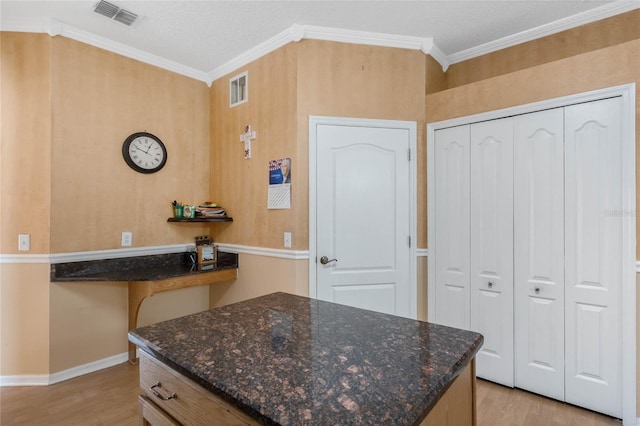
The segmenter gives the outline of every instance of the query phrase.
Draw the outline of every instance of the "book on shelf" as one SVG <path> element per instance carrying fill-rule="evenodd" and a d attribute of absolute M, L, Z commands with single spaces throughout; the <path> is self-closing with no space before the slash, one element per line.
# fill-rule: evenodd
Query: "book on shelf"
<path fill-rule="evenodd" d="M 221 218 L 227 216 L 225 208 L 219 207 L 215 207 L 198 206 L 196 209 L 196 216 L 216 218 Z"/>

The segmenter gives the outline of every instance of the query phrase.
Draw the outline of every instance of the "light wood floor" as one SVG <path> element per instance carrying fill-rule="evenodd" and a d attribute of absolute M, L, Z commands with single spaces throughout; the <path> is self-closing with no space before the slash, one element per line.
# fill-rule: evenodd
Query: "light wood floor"
<path fill-rule="evenodd" d="M 126 363 L 94 373 L 46 387 L 0 387 L 0 426 L 24 425 L 49 426 L 51 425 L 77 426 L 125 426 L 137 424 L 138 367 Z M 523 391 L 506 388 L 486 381 L 478 380 L 478 426 L 541 426 L 552 425 L 575 426 L 621 426 L 617 420 L 569 405 L 545 398 Z"/>
<path fill-rule="evenodd" d="M 621 426 L 621 421 L 597 413 L 517 389 L 513 389 L 482 380 L 477 380 L 477 404 L 478 426 L 553 426 L 557 425 L 568 426 Z"/>

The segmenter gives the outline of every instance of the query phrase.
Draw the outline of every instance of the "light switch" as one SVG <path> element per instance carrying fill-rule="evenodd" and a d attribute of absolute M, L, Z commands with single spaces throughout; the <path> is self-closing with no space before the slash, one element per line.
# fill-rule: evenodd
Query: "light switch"
<path fill-rule="evenodd" d="M 30 234 L 19 234 L 19 245 L 18 250 L 21 251 L 29 251 L 30 249 Z"/>
<path fill-rule="evenodd" d="M 284 247 L 287 248 L 291 248 L 291 233 L 289 232 L 284 232 Z"/>

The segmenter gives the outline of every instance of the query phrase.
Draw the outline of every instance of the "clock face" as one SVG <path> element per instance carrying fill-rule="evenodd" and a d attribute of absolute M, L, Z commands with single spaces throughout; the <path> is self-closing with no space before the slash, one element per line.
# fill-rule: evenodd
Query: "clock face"
<path fill-rule="evenodd" d="M 158 171 L 165 165 L 167 158 L 167 152 L 163 143 L 155 136 L 149 133 L 144 132 L 141 132 L 130 135 L 125 141 L 123 145 L 122 152 L 126 163 L 133 169 L 142 173 L 153 173 Z"/>

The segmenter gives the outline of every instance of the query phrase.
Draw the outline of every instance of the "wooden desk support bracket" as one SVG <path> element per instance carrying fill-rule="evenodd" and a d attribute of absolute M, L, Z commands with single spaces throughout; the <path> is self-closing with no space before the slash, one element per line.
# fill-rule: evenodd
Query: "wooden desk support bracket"
<path fill-rule="evenodd" d="M 197 274 L 164 279 L 153 281 L 128 281 L 128 327 L 129 331 L 137 328 L 137 321 L 140 307 L 144 299 L 157 293 L 191 287 L 208 285 L 237 279 L 237 269 L 234 268 Z M 137 364 L 136 351 L 136 346 L 130 342 L 128 344 L 128 359 L 131 364 Z"/>

